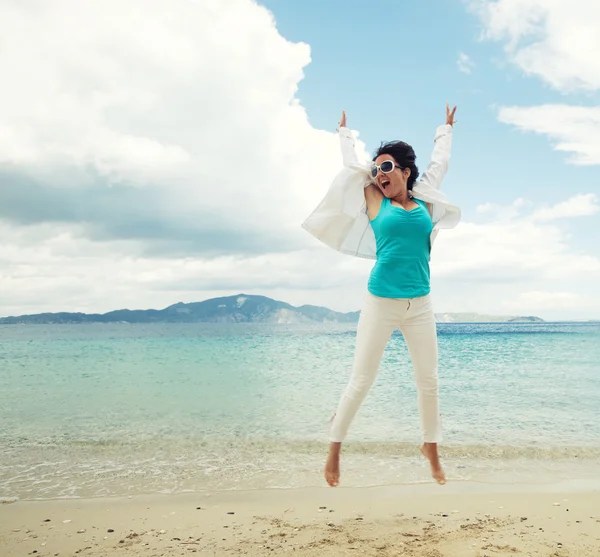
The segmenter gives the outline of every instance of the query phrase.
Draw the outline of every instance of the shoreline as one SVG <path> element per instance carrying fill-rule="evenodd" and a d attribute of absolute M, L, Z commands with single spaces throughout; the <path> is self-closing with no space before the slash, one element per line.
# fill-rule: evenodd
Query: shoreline
<path fill-rule="evenodd" d="M 254 556 L 290 552 L 304 556 L 370 555 L 423 557 L 498 556 L 522 553 L 553 556 L 600 555 L 600 485 L 575 485 L 564 482 L 550 486 L 488 485 L 458 482 L 440 486 L 430 482 L 426 484 L 361 488 L 349 487 L 220 491 L 104 498 L 21 501 L 0 506 L 0 545 L 3 557 L 31 554 L 45 556 L 82 554 L 97 557 L 116 554 L 141 555 L 183 555 L 191 553 L 213 557 L 227 554 Z"/>
<path fill-rule="evenodd" d="M 341 484 L 335 488 L 328 487 L 323 479 L 320 485 L 309 485 L 298 487 L 275 486 L 265 487 L 236 487 L 228 489 L 219 488 L 193 489 L 170 492 L 140 491 L 130 494 L 38 497 L 24 498 L 0 495 L 0 508 L 18 503 L 23 504 L 35 504 L 69 502 L 105 501 L 160 500 L 167 498 L 203 497 L 225 499 L 231 498 L 243 500 L 251 499 L 255 493 L 267 498 L 286 494 L 317 495 L 323 491 L 337 491 L 363 493 L 384 491 L 400 497 L 415 493 L 423 495 L 491 495 L 499 493 L 506 494 L 556 494 L 567 493 L 571 494 L 600 493 L 600 477 L 592 479 L 577 478 L 557 481 L 551 480 L 535 482 L 523 481 L 502 482 L 454 479 L 449 480 L 447 484 L 440 486 L 430 478 L 412 482 L 379 483 L 370 485 L 347 485 Z"/>
<path fill-rule="evenodd" d="M 174 495 L 188 493 L 279 491 L 318 489 L 325 485 L 322 474 L 323 458 L 321 453 L 303 453 L 295 458 L 294 453 L 246 451 L 239 449 L 217 454 L 195 455 L 190 451 L 160 455 L 132 453 L 123 459 L 120 454 L 95 459 L 88 453 L 65 455 L 61 462 L 58 456 L 47 451 L 15 457 L 7 454 L 0 476 L 0 500 L 15 499 L 19 501 L 79 500 L 163 494 Z M 460 458 L 442 458 L 449 486 L 460 486 L 465 493 L 490 492 L 510 486 L 523 490 L 542 492 L 561 486 L 574 493 L 600 487 L 600 474 L 596 458 L 577 458 L 533 459 L 529 458 L 485 459 L 465 455 Z M 431 483 L 429 466 L 420 454 L 409 457 L 372 453 L 348 453 L 343 462 L 342 489 L 410 489 Z"/>

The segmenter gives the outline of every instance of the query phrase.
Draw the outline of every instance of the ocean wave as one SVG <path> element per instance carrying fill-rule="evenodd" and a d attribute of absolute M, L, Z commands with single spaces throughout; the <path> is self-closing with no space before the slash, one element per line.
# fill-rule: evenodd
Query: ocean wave
<path fill-rule="evenodd" d="M 322 468 L 327 449 L 327 443 L 311 440 L 291 440 L 202 437 L 198 438 L 178 438 L 157 437 L 143 440 L 78 440 L 73 443 L 58 442 L 16 447 L 4 453 L 0 469 L 0 492 L 2 496 L 24 499 L 48 499 L 72 497 L 102 497 L 160 493 L 178 493 L 222 490 L 285 489 L 323 486 Z M 548 484 L 576 479 L 587 481 L 598 481 L 597 463 L 600 456 L 600 447 L 519 447 L 464 445 L 442 446 L 441 455 L 450 481 L 507 484 Z M 352 487 L 367 487 L 381 485 L 413 485 L 431 481 L 428 468 L 415 443 L 354 443 L 344 445 L 344 485 Z"/>
<path fill-rule="evenodd" d="M 0 439 L 0 447 L 12 454 L 34 451 L 55 449 L 61 451 L 65 454 L 90 453 L 102 454 L 129 453 L 133 450 L 138 454 L 156 454 L 166 452 L 173 454 L 199 453 L 228 454 L 232 452 L 256 453 L 257 455 L 287 453 L 300 454 L 321 454 L 328 443 L 318 440 L 294 440 L 274 438 L 241 437 L 193 436 L 185 437 L 160 435 L 137 438 L 106 438 L 70 439 L 66 437 L 35 439 Z M 440 444 L 440 451 L 449 458 L 501 459 L 505 460 L 522 459 L 535 460 L 582 459 L 600 459 L 600 447 L 567 445 L 558 446 L 471 444 Z M 360 442 L 352 441 L 344 444 L 344 453 L 380 457 L 410 457 L 419 454 L 419 444 L 402 442 Z"/>

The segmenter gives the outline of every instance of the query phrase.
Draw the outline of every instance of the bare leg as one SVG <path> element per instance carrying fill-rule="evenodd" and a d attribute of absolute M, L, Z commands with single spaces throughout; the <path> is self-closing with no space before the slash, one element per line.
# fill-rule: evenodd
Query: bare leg
<path fill-rule="evenodd" d="M 428 460 L 430 464 L 432 476 L 440 485 L 444 485 L 446 483 L 446 479 L 445 474 L 441 465 L 438 454 L 437 443 L 424 443 L 421 447 L 421 452 Z"/>
<path fill-rule="evenodd" d="M 340 473 L 340 469 L 339 465 L 340 461 L 341 446 L 341 442 L 332 442 L 330 445 L 329 452 L 324 471 L 326 482 L 332 487 L 336 487 L 339 483 Z"/>

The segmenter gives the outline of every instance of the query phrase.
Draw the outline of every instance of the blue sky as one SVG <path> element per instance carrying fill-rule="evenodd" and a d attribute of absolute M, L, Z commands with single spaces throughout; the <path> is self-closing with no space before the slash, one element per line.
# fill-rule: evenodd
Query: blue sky
<path fill-rule="evenodd" d="M 119 308 L 154 308 L 240 293 L 265 295 L 297 305 L 314 303 L 342 311 L 359 310 L 372 262 L 342 255 L 320 244 L 299 226 L 323 196 L 341 164 L 336 126 L 342 109 L 370 153 L 384 140 L 401 139 L 414 145 L 421 170 L 428 164 L 435 127 L 444 122 L 446 100 L 458 105 L 451 169 L 442 187 L 463 210 L 461 224 L 438 235 L 432 254 L 432 289 L 436 311 L 539 315 L 547 319 L 600 319 L 600 242 L 600 64 L 600 4 L 594 0 L 423 0 L 411 3 L 386 0 L 199 0 L 108 0 L 84 3 L 66 0 L 50 4 L 0 3 L 0 71 L 4 78 L 0 101 L 0 315 L 63 311 L 104 312 Z"/>
<path fill-rule="evenodd" d="M 497 108 L 502 105 L 534 105 L 566 102 L 591 106 L 600 104 L 600 93 L 596 91 L 565 93 L 554 90 L 537 77 L 527 75 L 508 61 L 502 43 L 483 40 L 481 20 L 469 9 L 467 2 L 430 0 L 408 3 L 389 0 L 373 3 L 367 0 L 335 1 L 304 0 L 300 2 L 285 0 L 267 0 L 259 2 L 273 12 L 279 32 L 290 41 L 309 43 L 311 50 L 311 61 L 299 86 L 298 97 L 307 110 L 312 126 L 334 130 L 341 108 L 348 110 L 350 127 L 357 130 L 371 152 L 382 140 L 403 139 L 415 147 L 420 165 L 424 167 L 430 152 L 433 129 L 442 121 L 446 99 L 458 106 L 452 169 L 445 184 L 462 209 L 466 219 L 477 219 L 475 207 L 485 202 L 505 204 L 520 196 L 540 204 L 551 204 L 574 192 L 600 189 L 600 171 L 597 166 L 574 166 L 565 162 L 565 154 L 555 152 L 547 138 L 533 133 L 523 133 L 497 120 Z M 576 240 L 574 244 L 600 256 L 597 231 L 600 215 L 569 223 Z M 458 71 L 457 61 L 462 52 L 474 63 L 469 74 Z"/>

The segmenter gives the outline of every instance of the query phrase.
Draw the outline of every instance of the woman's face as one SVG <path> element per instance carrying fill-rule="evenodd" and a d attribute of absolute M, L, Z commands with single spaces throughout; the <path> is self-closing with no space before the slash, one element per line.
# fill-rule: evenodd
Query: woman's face
<path fill-rule="evenodd" d="M 376 158 L 374 162 L 376 166 L 380 167 L 384 161 L 392 161 L 394 168 L 390 173 L 384 173 L 379 167 L 377 174 L 374 180 L 376 185 L 386 198 L 394 198 L 407 192 L 407 184 L 410 173 L 410 168 L 402 169 L 398 167 L 396 162 L 391 155 L 383 154 Z"/>

